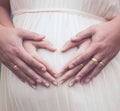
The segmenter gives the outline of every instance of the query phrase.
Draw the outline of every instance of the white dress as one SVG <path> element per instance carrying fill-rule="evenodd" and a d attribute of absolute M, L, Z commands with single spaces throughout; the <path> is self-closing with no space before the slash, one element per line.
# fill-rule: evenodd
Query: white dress
<path fill-rule="evenodd" d="M 73 88 L 69 88 L 66 83 L 57 87 L 51 85 L 51 87 L 47 89 L 39 85 L 37 89 L 35 90 L 30 87 L 26 84 L 22 83 L 12 72 L 3 65 L 2 65 L 0 89 L 0 111 L 119 111 L 120 109 L 120 54 L 118 54 L 104 69 L 93 81 L 86 85 L 76 84 Z M 39 52 L 42 57 L 57 70 L 59 71 L 61 68 L 70 58 L 76 52 L 76 48 L 73 49 L 62 55 L 59 50 L 65 42 L 67 40 L 75 35 L 75 34 L 92 25 L 104 22 L 108 19 L 113 17 L 120 13 L 120 0 L 10 0 L 11 8 L 13 15 L 13 22 L 16 27 L 22 28 L 39 33 L 45 34 L 47 36 L 47 40 L 51 41 L 58 50 L 54 53 L 43 50 Z"/>

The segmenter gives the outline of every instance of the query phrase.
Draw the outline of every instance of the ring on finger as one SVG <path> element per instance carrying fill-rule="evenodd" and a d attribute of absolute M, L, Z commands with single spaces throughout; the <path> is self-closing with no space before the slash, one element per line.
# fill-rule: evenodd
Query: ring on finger
<path fill-rule="evenodd" d="M 91 61 L 97 65 L 99 62 L 96 58 L 92 58 Z"/>
<path fill-rule="evenodd" d="M 16 70 L 14 71 L 18 70 L 18 66 L 16 65 L 14 65 L 13 68 L 13 70 Z"/>

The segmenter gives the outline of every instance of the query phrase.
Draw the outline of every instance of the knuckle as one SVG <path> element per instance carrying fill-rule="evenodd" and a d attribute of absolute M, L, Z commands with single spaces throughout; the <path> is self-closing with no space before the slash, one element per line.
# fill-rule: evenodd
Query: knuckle
<path fill-rule="evenodd" d="M 106 55 L 106 54 L 103 53 L 98 56 L 99 61 L 100 61 L 107 56 Z"/>
<path fill-rule="evenodd" d="M 14 47 L 11 49 L 12 51 L 15 55 L 19 55 L 20 50 L 19 49 L 19 48 Z"/>
<path fill-rule="evenodd" d="M 101 44 L 100 43 L 96 43 L 94 47 L 95 49 L 96 50 L 102 49 L 101 48 Z"/>
<path fill-rule="evenodd" d="M 15 49 L 15 51 L 14 51 L 16 55 L 19 55 L 19 51 L 20 53 L 19 49 Z"/>
<path fill-rule="evenodd" d="M 86 60 L 86 56 L 82 56 L 81 58 L 79 56 L 79 60 L 76 62 L 80 63 L 79 62 L 80 58 L 83 62 L 84 61 Z"/>
<path fill-rule="evenodd" d="M 35 62 L 31 59 L 28 58 L 27 60 L 30 65 L 35 65 Z"/>

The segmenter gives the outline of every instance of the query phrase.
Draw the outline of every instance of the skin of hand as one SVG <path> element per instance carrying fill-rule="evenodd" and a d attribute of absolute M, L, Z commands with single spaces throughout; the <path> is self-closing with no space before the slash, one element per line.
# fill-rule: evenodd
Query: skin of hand
<path fill-rule="evenodd" d="M 46 71 L 46 67 L 41 63 L 34 58 L 24 49 L 23 45 L 23 41 L 27 39 L 30 40 L 39 41 L 44 39 L 45 37 L 44 35 L 40 35 L 36 34 L 36 33 L 21 29 L 13 28 L 9 28 L 2 26 L 0 28 L 0 61 L 6 66 L 19 78 L 24 82 L 26 81 L 31 87 L 35 88 L 36 82 L 40 84 L 42 84 L 41 83 L 43 79 L 37 74 L 35 70 L 40 71 L 44 73 Z M 17 65 L 17 69 L 12 68 L 16 65 Z M 46 83 L 46 87 L 50 86 L 48 85 L 50 84 Z M 22 79 L 23 77 L 24 79 L 24 80 Z"/>
<path fill-rule="evenodd" d="M 23 46 L 23 42 L 24 40 L 28 40 L 39 41 L 44 39 L 46 37 L 43 35 L 39 35 L 35 33 L 31 32 L 21 29 L 16 29 L 13 24 L 10 15 L 10 1 L 8 0 L 1 0 L 0 3 L 0 14 L 3 16 L 0 16 L 0 52 L 0 61 L 5 65 L 19 78 L 24 82 L 27 82 L 32 88 L 36 88 L 36 84 L 39 83 L 39 84 L 43 84 L 47 87 L 49 87 L 49 83 L 42 78 L 38 73 L 44 74 L 45 70 L 46 72 L 46 67 L 39 61 L 38 61 L 34 58 L 25 50 Z M 14 69 L 13 67 L 17 66 L 16 65 L 18 66 Z M 40 70 L 44 70 L 42 71 L 40 72 Z"/>
<path fill-rule="evenodd" d="M 83 40 L 88 39 L 92 40 L 90 46 L 86 49 L 84 53 L 80 54 L 69 63 L 68 67 L 68 71 L 72 71 L 71 70 L 80 66 L 83 65 L 83 67 L 77 72 L 78 73 L 74 72 L 74 78 L 70 81 L 69 86 L 73 86 L 76 83 L 80 81 L 83 83 L 89 83 L 93 78 L 97 76 L 106 65 L 117 55 L 120 49 L 120 25 L 119 21 L 120 19 L 119 17 L 110 21 L 99 24 L 92 26 L 81 32 L 76 35 L 76 37 L 73 37 L 70 41 L 74 43 L 70 45 L 65 45 L 62 50 L 64 52 L 67 50 L 65 49 L 70 49 L 74 47 L 79 46 L 81 45 Z M 92 58 L 94 58 L 98 61 L 97 65 L 93 60 L 92 62 Z M 63 79 L 67 80 L 70 78 L 69 75 L 65 78 Z M 62 78 L 61 81 L 64 81 Z M 64 74 L 61 75 L 65 76 Z M 102 61 L 102 65 L 101 63 Z"/>
<path fill-rule="evenodd" d="M 87 39 L 81 42 L 83 43 L 79 46 L 79 43 L 75 42 L 73 42 L 70 40 L 66 42 L 62 50 L 62 53 L 64 53 L 74 47 L 77 47 L 78 50 L 77 51 L 74 55 L 72 58 L 71 56 L 71 58 L 64 66 L 61 70 L 59 74 L 58 73 L 58 77 L 62 77 L 60 79 L 60 84 L 62 84 L 66 81 L 72 78 L 73 77 L 75 77 L 75 74 L 79 72 L 83 67 L 81 64 L 74 68 L 70 70 L 69 68 L 69 64 L 76 58 L 80 55 L 83 55 L 81 54 L 85 53 L 86 49 L 90 46 L 91 42 L 91 40 L 89 39 Z M 70 83 L 68 83 L 69 88 L 70 87 Z"/>
<path fill-rule="evenodd" d="M 33 68 L 36 72 L 37 73 L 41 76 L 42 80 L 41 79 L 41 83 L 43 86 L 47 86 L 45 85 L 48 84 L 48 81 L 54 85 L 57 85 L 57 79 L 56 81 L 55 76 L 57 72 L 48 64 L 47 63 L 46 61 L 41 58 L 37 51 L 37 50 L 43 48 L 41 49 L 45 49 L 52 52 L 56 51 L 56 50 L 50 42 L 44 40 L 40 41 L 42 40 L 38 41 L 28 40 L 24 40 L 23 44 L 26 51 L 35 59 L 39 62 L 43 64 L 46 68 L 46 72 L 43 73 L 38 70 L 37 70 Z M 25 78 L 21 78 L 24 80 L 25 80 Z"/>

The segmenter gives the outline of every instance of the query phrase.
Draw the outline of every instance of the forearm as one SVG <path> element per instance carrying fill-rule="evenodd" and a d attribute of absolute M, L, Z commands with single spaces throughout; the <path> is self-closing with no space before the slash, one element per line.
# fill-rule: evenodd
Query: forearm
<path fill-rule="evenodd" d="M 0 4 L 0 27 L 4 26 L 9 27 L 14 27 L 10 17 L 10 10 L 9 6 L 5 7 L 7 6 L 4 6 L 4 4 Z"/>

